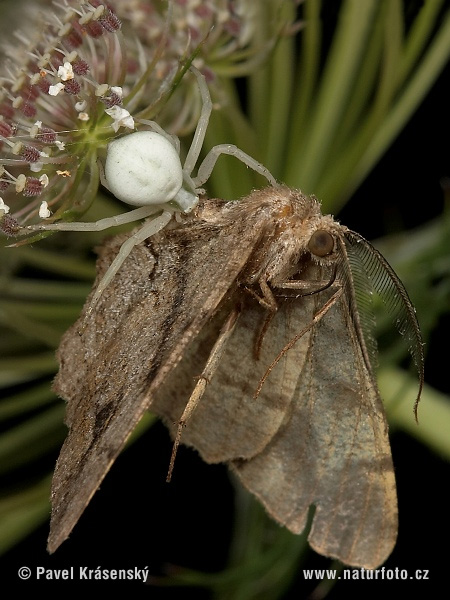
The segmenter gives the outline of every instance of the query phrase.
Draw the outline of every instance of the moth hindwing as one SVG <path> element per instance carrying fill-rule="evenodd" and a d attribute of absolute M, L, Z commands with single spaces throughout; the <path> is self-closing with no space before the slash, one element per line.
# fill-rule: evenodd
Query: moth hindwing
<path fill-rule="evenodd" d="M 79 321 L 65 334 L 58 352 L 60 368 L 54 387 L 67 402 L 68 435 L 57 463 L 52 488 L 52 518 L 48 549 L 53 552 L 68 535 L 146 409 L 161 416 L 176 439 L 197 449 L 206 462 L 226 462 L 250 491 L 257 496 L 272 517 L 295 533 L 303 532 L 310 505 L 316 507 L 308 542 L 319 552 L 350 565 L 371 568 L 379 566 L 391 552 L 397 537 L 397 501 L 386 419 L 375 380 L 373 364 L 374 348 L 366 318 L 360 317 L 360 284 L 356 281 L 352 245 L 357 235 L 321 213 L 318 200 L 283 186 L 259 190 L 236 204 L 206 199 L 184 223 L 161 232 L 135 248 L 92 312 L 88 314 L 89 298 Z M 103 245 L 98 262 L 98 282 L 125 238 L 119 235 Z M 421 339 L 412 305 L 402 311 L 412 332 L 411 344 Z M 360 270 L 375 286 L 378 280 L 370 277 L 369 259 L 360 259 Z M 387 276 L 403 294 L 404 289 L 389 266 Z"/>

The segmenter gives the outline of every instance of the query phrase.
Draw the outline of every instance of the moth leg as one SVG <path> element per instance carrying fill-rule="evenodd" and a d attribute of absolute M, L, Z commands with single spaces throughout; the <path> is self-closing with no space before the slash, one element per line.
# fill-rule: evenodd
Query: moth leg
<path fill-rule="evenodd" d="M 179 421 L 173 447 L 166 481 L 170 482 L 174 466 L 176 456 L 181 439 L 183 429 L 197 406 L 216 370 L 227 342 L 233 332 L 239 316 L 239 311 L 236 307 L 230 314 L 222 327 L 218 337 L 211 351 L 205 366 L 189 399 Z"/>
<path fill-rule="evenodd" d="M 304 292 L 301 296 L 313 295 L 329 288 L 336 282 L 336 268 L 334 268 L 331 276 L 329 280 L 318 280 L 312 282 L 308 280 L 291 280 L 280 283 L 274 285 L 279 289 L 290 289 L 299 290 Z"/>
<path fill-rule="evenodd" d="M 123 243 L 117 255 L 112 262 L 98 285 L 85 315 L 85 323 L 95 307 L 105 289 L 112 280 L 132 250 L 133 247 L 155 234 L 166 226 L 172 217 L 172 210 L 166 209 L 161 215 L 149 221 L 146 221 L 140 229 L 128 238 Z M 84 330 L 84 325 L 82 331 Z"/>
<path fill-rule="evenodd" d="M 251 288 L 247 286 L 244 287 L 245 291 L 251 295 L 263 308 L 271 312 L 276 313 L 278 306 L 272 291 L 269 286 L 265 277 L 261 277 L 258 283 L 261 289 L 262 295 L 260 295 Z"/>
<path fill-rule="evenodd" d="M 42 223 L 25 226 L 21 228 L 24 232 L 37 231 L 91 231 L 95 232 L 104 230 L 111 227 L 126 224 L 148 217 L 161 210 L 159 206 L 143 206 L 125 213 L 118 215 L 101 219 L 95 222 L 69 222 L 47 223 Z"/>
<path fill-rule="evenodd" d="M 270 373 L 285 353 L 297 343 L 314 325 L 318 323 L 337 301 L 343 293 L 343 289 L 340 287 L 325 303 L 316 313 L 309 324 L 305 327 L 293 338 L 286 344 L 271 364 L 267 369 L 264 375 L 261 379 L 254 395 L 255 400 L 258 397 L 265 382 Z"/>
<path fill-rule="evenodd" d="M 266 317 L 261 327 L 258 335 L 255 341 L 254 350 L 254 356 L 255 360 L 259 359 L 261 349 L 263 340 L 270 323 L 274 316 L 278 308 L 278 305 L 265 277 L 260 277 L 259 284 L 261 289 L 262 295 L 258 295 L 255 291 L 248 287 L 244 288 L 252 297 L 256 299 L 261 306 L 267 311 Z"/>

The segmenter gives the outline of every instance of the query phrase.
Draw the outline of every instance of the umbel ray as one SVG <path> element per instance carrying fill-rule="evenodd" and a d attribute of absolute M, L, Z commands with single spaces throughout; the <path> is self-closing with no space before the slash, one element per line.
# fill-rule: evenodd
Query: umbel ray
<path fill-rule="evenodd" d="M 112 224 L 157 215 L 131 234 L 114 237 L 101 248 L 96 282 L 78 322 L 64 335 L 58 353 L 60 368 L 54 384 L 55 391 L 68 402 L 66 420 L 69 430 L 57 463 L 52 484 L 52 514 L 48 548 L 52 553 L 69 535 L 144 412 L 149 410 L 163 417 L 175 440 L 170 471 L 179 441 L 195 448 L 207 463 L 226 462 L 274 519 L 295 533 L 303 532 L 311 505 L 316 507 L 308 540 L 314 550 L 356 567 L 376 568 L 388 558 L 397 538 L 397 501 L 387 424 L 375 377 L 376 346 L 373 334 L 372 291 L 380 295 L 407 345 L 419 372 L 419 400 L 423 379 L 422 342 L 415 312 L 402 283 L 382 255 L 365 239 L 321 212 L 317 199 L 278 184 L 263 166 L 233 147 L 220 145 L 207 156 L 192 179 L 210 112 L 209 93 L 201 77 L 197 77 L 204 99 L 203 112 L 181 174 L 180 188 L 157 198 L 159 202 L 93 225 L 69 224 L 70 229 L 101 229 Z M 222 152 L 227 150 L 267 177 L 271 185 L 235 203 L 203 198 L 198 202 L 199 190 Z M 109 187 L 120 197 L 109 176 L 107 163 L 104 170 Z M 110 144 L 117 144 L 140 134 L 135 132 Z M 180 220 L 170 219 L 177 210 Z M 155 133 L 167 141 L 162 130 Z"/>

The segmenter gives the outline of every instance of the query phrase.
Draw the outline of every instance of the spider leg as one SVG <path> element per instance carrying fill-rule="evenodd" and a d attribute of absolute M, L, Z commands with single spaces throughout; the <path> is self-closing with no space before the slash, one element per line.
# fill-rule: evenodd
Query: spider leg
<path fill-rule="evenodd" d="M 189 176 L 190 176 L 197 162 L 203 145 L 212 109 L 212 103 L 210 93 L 204 77 L 195 67 L 191 66 L 190 69 L 194 74 L 196 76 L 202 99 L 202 107 L 201 112 L 193 138 L 193 140 L 189 150 L 184 164 L 183 171 Z"/>
<path fill-rule="evenodd" d="M 222 144 L 213 147 L 204 159 L 199 167 L 197 175 L 193 180 L 194 184 L 196 188 L 200 186 L 208 180 L 220 155 L 224 154 L 234 156 L 249 167 L 266 178 L 272 186 L 276 187 L 278 184 L 268 169 L 249 155 L 234 145 L 228 144 Z"/>
<path fill-rule="evenodd" d="M 150 216 L 162 208 L 159 206 L 144 206 L 133 210 L 114 216 L 101 219 L 95 222 L 71 222 L 43 223 L 35 224 L 22 227 L 23 233 L 34 231 L 101 231 L 111 227 L 130 223 Z"/>
<path fill-rule="evenodd" d="M 141 228 L 125 240 L 116 256 L 100 281 L 90 303 L 85 316 L 85 322 L 94 309 L 100 298 L 103 292 L 112 280 L 134 247 L 146 239 L 152 236 L 164 228 L 168 224 L 171 219 L 174 211 L 168 208 L 163 211 L 161 215 L 151 220 L 144 223 Z"/>

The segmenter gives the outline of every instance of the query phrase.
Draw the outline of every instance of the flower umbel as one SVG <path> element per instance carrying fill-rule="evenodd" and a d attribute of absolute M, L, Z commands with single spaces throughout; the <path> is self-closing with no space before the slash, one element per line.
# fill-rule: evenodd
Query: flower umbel
<path fill-rule="evenodd" d="M 95 197 L 100 182 L 98 159 L 103 159 L 107 143 L 117 136 L 146 126 L 141 122 L 152 118 L 160 110 L 180 82 L 187 65 L 193 62 L 211 82 L 218 79 L 216 73 L 238 74 L 263 55 L 260 43 L 253 37 L 256 10 L 243 1 L 175 1 L 167 3 L 138 0 L 108 4 L 99 0 L 65 0 L 46 13 L 49 21 L 44 22 L 37 42 L 27 38 L 25 33 L 17 34 L 23 45 L 21 49 L 14 45 L 5 49 L 8 57 L 0 74 L 0 194 L 8 211 L 0 207 L 0 229 L 8 235 L 17 233 L 21 226 L 44 219 L 59 220 L 74 220 L 84 213 Z M 177 101 L 166 114 L 164 125 L 171 133 L 189 133 L 195 126 L 201 106 L 194 81 L 183 82 Z M 275 34 L 264 46 L 270 48 L 276 38 Z"/>
<path fill-rule="evenodd" d="M 85 195 L 86 190 L 94 191 L 98 184 L 97 151 L 112 134 L 111 118 L 104 110 L 123 103 L 117 91 L 126 82 L 123 61 L 125 52 L 120 34 L 121 22 L 112 9 L 95 0 L 91 4 L 67 2 L 51 15 L 38 41 L 33 43 L 20 34 L 23 47 L 20 51 L 17 47 L 6 49 L 9 57 L 0 80 L 0 189 L 4 201 L 10 208 L 11 217 L 21 224 L 36 218 L 48 218 L 53 211 L 57 219 L 67 210 L 82 211 L 92 198 L 92 193 Z M 134 128 L 134 121 L 121 117 L 120 126 Z M 11 234 L 11 227 L 3 221 L 3 229 Z M 113 116 L 112 125 L 118 125 Z"/>

